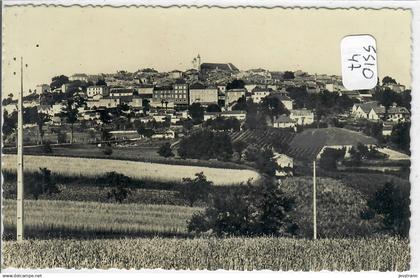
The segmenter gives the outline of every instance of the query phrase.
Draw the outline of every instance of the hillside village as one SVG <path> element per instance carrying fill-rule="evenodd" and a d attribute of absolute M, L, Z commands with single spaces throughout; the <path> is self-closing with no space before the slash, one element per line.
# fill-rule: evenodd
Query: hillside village
<path fill-rule="evenodd" d="M 384 77 L 373 90 L 351 91 L 344 89 L 340 76 L 321 74 L 311 74 L 301 71 L 291 71 L 277 72 L 260 69 L 242 71 L 230 63 L 202 63 L 199 54 L 195 59 L 195 68 L 184 71 L 159 72 L 148 67 L 135 72 L 119 71 L 113 74 L 90 75 L 78 73 L 68 77 L 63 75 L 53 77 L 50 84 L 40 84 L 24 95 L 25 145 L 44 145 L 77 144 L 86 145 L 112 153 L 109 149 L 146 144 L 153 149 L 161 148 L 166 143 L 167 153 L 159 156 L 189 158 L 179 154 L 179 146 L 182 138 L 202 129 L 228 133 L 232 144 L 245 144 L 244 149 L 252 145 L 272 149 L 273 155 L 280 168 L 293 168 L 294 159 L 309 158 L 308 153 L 319 157 L 325 148 L 346 148 L 346 155 L 360 144 L 376 148 L 390 159 L 408 160 L 409 146 L 403 137 L 409 135 L 410 109 L 410 90 L 390 77 Z M 10 95 L 3 99 L 4 141 L 6 146 L 14 147 L 17 112 L 16 108 L 17 100 Z M 223 159 L 190 154 L 191 158 L 235 161 L 230 154 Z M 320 138 L 309 139 L 312 130 L 325 130 L 317 133 Z M 294 171 L 277 171 L 278 176 L 289 175 Z M 263 136 L 262 130 L 270 130 L 275 136 Z M 319 140 L 324 142 L 313 146 L 309 143 Z M 243 154 L 240 150 L 236 162 L 240 161 Z"/>

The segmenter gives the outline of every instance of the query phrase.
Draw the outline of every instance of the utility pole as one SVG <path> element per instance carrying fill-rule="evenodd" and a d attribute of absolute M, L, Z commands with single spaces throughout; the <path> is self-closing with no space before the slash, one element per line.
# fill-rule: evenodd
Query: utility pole
<path fill-rule="evenodd" d="M 313 239 L 317 239 L 317 213 L 316 194 L 316 157 L 313 162 Z"/>
<path fill-rule="evenodd" d="M 22 241 L 24 238 L 24 188 L 23 165 L 23 57 L 21 57 L 20 82 L 20 91 L 18 99 L 18 115 L 17 138 L 17 220 L 16 224 L 17 230 L 17 241 Z"/>

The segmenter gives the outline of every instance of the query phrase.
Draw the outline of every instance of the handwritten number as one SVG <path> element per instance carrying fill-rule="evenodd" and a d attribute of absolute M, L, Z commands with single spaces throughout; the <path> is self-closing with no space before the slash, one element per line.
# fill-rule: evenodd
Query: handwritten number
<path fill-rule="evenodd" d="M 369 54 L 367 57 L 363 56 L 362 56 L 365 61 L 368 61 L 370 58 L 375 61 L 376 60 L 375 57 Z"/>
<path fill-rule="evenodd" d="M 374 53 L 376 53 L 376 49 L 372 46 L 370 45 L 366 48 L 367 47 L 363 47 L 364 50 L 368 52 L 370 52 L 372 49 Z"/>
<path fill-rule="evenodd" d="M 364 68 L 362 71 L 363 76 L 367 79 L 371 79 L 374 75 L 374 73 L 371 69 L 367 68 Z"/>

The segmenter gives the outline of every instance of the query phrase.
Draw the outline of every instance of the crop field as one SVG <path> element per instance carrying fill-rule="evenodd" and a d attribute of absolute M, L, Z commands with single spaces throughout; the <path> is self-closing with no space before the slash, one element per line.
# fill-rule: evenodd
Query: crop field
<path fill-rule="evenodd" d="M 360 271 L 364 270 L 391 271 L 405 271 L 409 269 L 410 258 L 408 241 L 390 237 L 366 239 L 323 239 L 314 241 L 302 239 L 262 237 L 264 238 L 186 239 L 170 239 L 160 238 L 138 239 L 87 240 L 43 240 L 27 241 L 20 243 L 13 241 L 7 241 L 3 243 L 3 266 L 19 268 L 93 268 L 106 269 L 110 268 L 129 269 L 151 269 L 155 268 L 172 269 L 202 269 L 257 270 L 268 269 L 272 270 L 317 271 L 323 270 Z"/>
<path fill-rule="evenodd" d="M 27 228 L 27 236 L 34 239 L 59 237 L 64 238 L 96 238 L 142 236 L 186 236 L 186 222 L 191 216 L 195 212 L 201 209 L 179 206 L 157 205 L 125 204 L 118 204 L 91 202 L 56 201 L 46 200 L 25 200 L 25 224 Z M 3 235 L 7 238 L 14 238 L 16 222 L 16 201 L 7 199 L 3 203 L 4 207 L 3 212 L 4 218 L 3 223 L 5 231 Z"/>
<path fill-rule="evenodd" d="M 369 220 L 362 220 L 359 213 L 367 207 L 366 200 L 366 196 L 359 191 L 347 186 L 340 181 L 330 178 L 317 178 L 317 229 L 320 237 L 335 237 L 368 236 L 375 235 L 380 226 L 381 220 L 379 216 Z M 294 177 L 283 180 L 280 187 L 286 192 L 296 198 L 296 208 L 292 214 L 293 217 L 297 223 L 303 236 L 312 236 L 312 225 L 313 221 L 312 210 L 312 181 L 311 177 Z"/>
<path fill-rule="evenodd" d="M 250 130 L 246 130 L 234 132 L 233 131 L 230 135 L 233 142 L 242 141 L 248 144 L 255 144 L 262 148 L 272 147 L 272 143 L 275 139 L 275 141 L 280 141 L 277 143 L 282 143 L 286 144 L 290 142 L 293 138 L 294 134 L 290 132 L 277 129 L 273 128 L 268 128 L 262 131 Z"/>
<path fill-rule="evenodd" d="M 103 149 L 94 144 L 51 144 L 52 152 L 47 153 L 41 145 L 31 146 L 26 146 L 23 152 L 27 155 L 41 155 L 56 156 L 73 157 L 94 158 L 103 159 L 126 160 L 173 165 L 199 166 L 215 168 L 238 169 L 250 169 L 247 166 L 233 162 L 214 160 L 182 159 L 177 156 L 167 158 L 160 156 L 157 152 L 160 146 L 168 141 L 153 142 L 141 143 L 137 142 L 134 145 L 126 145 L 120 144 L 113 146 L 111 155 L 107 155 L 103 153 Z M 16 147 L 8 147 L 3 150 L 5 154 L 16 154 Z"/>
<path fill-rule="evenodd" d="M 40 156 L 26 155 L 24 159 L 25 171 L 37 171 L 41 167 L 46 167 L 54 173 L 72 175 L 76 175 L 97 176 L 110 171 L 114 171 L 133 178 L 142 178 L 160 181 L 176 181 L 180 182 L 183 178 L 188 177 L 193 178 L 196 173 L 203 172 L 206 177 L 216 185 L 238 184 L 245 183 L 249 180 L 258 181 L 259 175 L 256 171 L 241 169 L 229 169 L 195 166 L 173 165 L 132 161 L 88 158 L 72 157 L 48 156 Z M 16 170 L 16 155 L 3 155 L 3 166 L 5 170 Z"/>

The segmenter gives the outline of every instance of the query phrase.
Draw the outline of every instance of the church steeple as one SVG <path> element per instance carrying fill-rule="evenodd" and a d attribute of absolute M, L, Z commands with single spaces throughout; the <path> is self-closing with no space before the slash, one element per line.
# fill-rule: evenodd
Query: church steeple
<path fill-rule="evenodd" d="M 199 53 L 197 56 L 197 70 L 200 71 L 201 62 L 201 58 Z"/>

